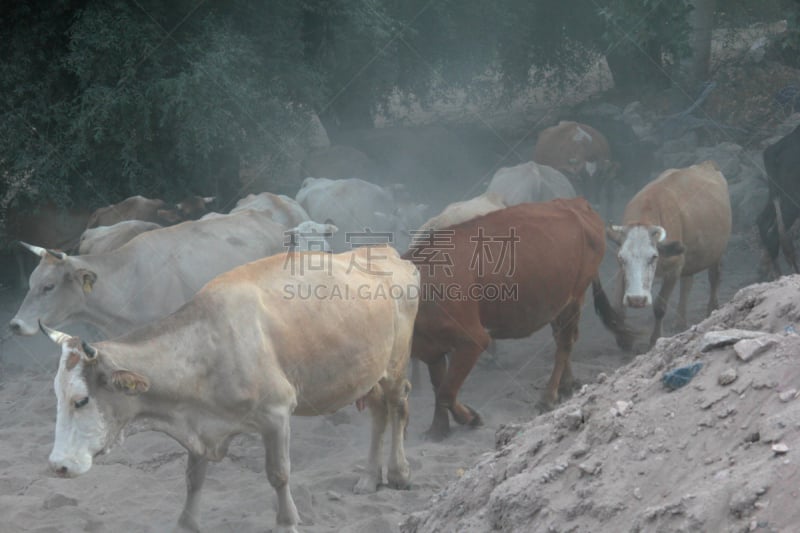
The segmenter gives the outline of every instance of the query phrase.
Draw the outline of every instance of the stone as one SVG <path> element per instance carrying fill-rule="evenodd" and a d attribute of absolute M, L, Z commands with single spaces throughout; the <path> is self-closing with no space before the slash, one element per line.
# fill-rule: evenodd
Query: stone
<path fill-rule="evenodd" d="M 43 504 L 43 508 L 47 510 L 57 509 L 58 508 L 68 506 L 77 506 L 78 500 L 61 494 L 55 494 L 45 499 Z"/>
<path fill-rule="evenodd" d="M 772 445 L 771 449 L 776 455 L 780 455 L 785 454 L 789 451 L 789 449 L 787 445 L 783 443 L 777 443 Z"/>
<path fill-rule="evenodd" d="M 761 331 L 757 331 L 737 329 L 729 329 L 725 330 L 709 331 L 703 335 L 701 351 L 706 352 L 710 350 L 734 344 L 743 339 L 752 339 L 765 336 L 767 333 Z"/>
<path fill-rule="evenodd" d="M 735 368 L 729 368 L 724 371 L 718 376 L 718 383 L 722 386 L 726 386 L 734 382 L 738 377 L 738 375 Z"/>
<path fill-rule="evenodd" d="M 792 388 L 779 393 L 779 397 L 780 401 L 785 402 L 789 402 L 797 397 L 797 389 Z"/>
<path fill-rule="evenodd" d="M 734 345 L 734 349 L 739 359 L 746 362 L 777 345 L 777 341 L 773 338 L 769 337 L 760 337 L 740 340 Z"/>

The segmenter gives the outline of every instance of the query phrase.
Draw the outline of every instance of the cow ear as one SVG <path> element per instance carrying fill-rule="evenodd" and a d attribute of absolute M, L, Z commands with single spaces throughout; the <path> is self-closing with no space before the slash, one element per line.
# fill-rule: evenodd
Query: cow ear
<path fill-rule="evenodd" d="M 215 201 L 216 197 L 214 196 L 210 196 L 212 197 L 203 197 L 203 200 L 205 204 L 209 204 Z"/>
<path fill-rule="evenodd" d="M 124 370 L 116 370 L 111 373 L 111 383 L 115 389 L 129 395 L 135 395 L 149 391 L 150 385 L 149 380 L 144 376 L 135 372 Z"/>
<path fill-rule="evenodd" d="M 663 242 L 659 242 L 657 245 L 659 256 L 664 257 L 669 257 L 679 255 L 685 252 L 685 247 L 680 241 L 672 240 L 674 241 Z"/>
<path fill-rule="evenodd" d="M 650 229 L 650 233 L 651 237 L 655 239 L 657 243 L 663 242 L 667 235 L 665 229 L 661 226 L 652 226 Z"/>
<path fill-rule="evenodd" d="M 85 293 L 89 293 L 93 291 L 93 287 L 97 279 L 97 275 L 95 272 L 85 269 L 78 269 L 75 273 L 75 278 L 80 282 L 83 289 Z"/>
<path fill-rule="evenodd" d="M 609 240 L 618 246 L 621 246 L 624 238 L 624 226 L 612 225 L 606 227 L 606 235 Z"/>

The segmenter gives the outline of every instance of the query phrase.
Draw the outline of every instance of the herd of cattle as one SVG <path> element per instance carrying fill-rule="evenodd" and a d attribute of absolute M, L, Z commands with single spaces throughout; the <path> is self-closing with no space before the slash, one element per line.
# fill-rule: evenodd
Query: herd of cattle
<path fill-rule="evenodd" d="M 232 437 L 241 432 L 259 432 L 265 440 L 267 477 L 278 496 L 277 531 L 295 531 L 299 518 L 289 490 L 289 416 L 326 414 L 352 403 L 372 411 L 372 435 L 367 470 L 356 485 L 356 492 L 374 492 L 383 481 L 382 439 L 388 423 L 392 429 L 386 481 L 397 489 L 409 486 L 409 468 L 403 449 L 410 385 L 405 376 L 410 358 L 426 363 L 435 394 L 434 416 L 428 435 L 439 440 L 449 432 L 450 414 L 458 424 L 480 425 L 480 414 L 457 399 L 459 389 L 492 339 L 524 338 L 550 323 L 556 346 L 554 367 L 542 399 L 550 407 L 574 386 L 570 360 L 586 290 L 591 285 L 596 312 L 622 349 L 631 349 L 635 334 L 625 323 L 624 308 L 653 306 L 655 318 L 650 344 L 658 339 L 669 296 L 680 279 L 679 324 L 685 326 L 687 298 L 694 275 L 707 270 L 710 282 L 709 312 L 716 307 L 722 260 L 731 232 L 731 210 L 727 182 L 713 161 L 663 172 L 630 199 L 620 225 L 608 224 L 576 190 L 595 199 L 619 171 L 602 133 L 584 124 L 565 121 L 541 133 L 532 162 L 499 170 L 481 196 L 452 204 L 425 222 L 425 206 L 411 201 L 401 186 L 384 187 L 359 179 L 306 178 L 295 198 L 265 192 L 244 198 L 227 214 L 206 211 L 213 198 L 192 198 L 174 205 L 135 196 L 85 216 L 81 234 L 23 245 L 39 257 L 25 297 L 9 328 L 18 335 L 32 335 L 41 329 L 62 348 L 55 384 L 58 410 L 51 466 L 62 477 L 88 472 L 96 455 L 107 452 L 134 419 L 173 437 L 188 450 L 186 502 L 178 524 L 195 531 L 198 500 L 208 461 L 223 459 Z M 780 246 L 794 262 L 788 229 L 800 215 L 797 199 L 800 127 L 764 152 L 771 197 L 757 221 L 768 257 L 775 264 Z M 606 295 L 597 273 L 606 250 L 606 237 L 618 247 L 619 281 L 613 303 Z M 52 328 L 75 322 L 89 323 L 110 340 L 90 343 Z M 338 288 L 353 297 L 289 297 L 288 287 Z M 324 268 L 295 268 L 297 262 L 323 260 Z M 655 300 L 651 294 L 655 277 L 664 280 Z M 20 237 L 36 225 L 16 226 Z M 514 297 L 493 297 L 501 287 Z M 52 232 L 75 227 L 65 223 Z"/>

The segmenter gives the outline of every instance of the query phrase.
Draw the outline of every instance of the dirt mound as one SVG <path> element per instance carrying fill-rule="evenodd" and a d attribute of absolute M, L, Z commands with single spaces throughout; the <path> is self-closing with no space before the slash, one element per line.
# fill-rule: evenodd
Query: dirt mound
<path fill-rule="evenodd" d="M 609 376 L 600 375 L 597 383 L 585 386 L 572 400 L 526 424 L 501 427 L 496 433 L 496 451 L 483 454 L 478 463 L 431 500 L 428 509 L 410 515 L 401 526 L 402 532 L 567 531 L 791 531 L 800 523 L 798 454 L 800 450 L 800 399 L 796 398 L 800 383 L 800 336 L 793 330 L 800 317 L 800 276 L 790 276 L 768 284 L 753 285 L 740 290 L 730 302 L 701 323 L 674 337 L 660 339 L 654 348 Z M 671 392 L 661 381 L 665 371 L 702 362 L 701 369 L 688 384 Z"/>

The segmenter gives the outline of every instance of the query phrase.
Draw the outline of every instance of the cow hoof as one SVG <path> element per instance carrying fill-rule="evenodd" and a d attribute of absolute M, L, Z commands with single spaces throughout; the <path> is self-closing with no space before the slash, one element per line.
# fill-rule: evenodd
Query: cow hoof
<path fill-rule="evenodd" d="M 551 411 L 555 408 L 557 401 L 556 399 L 549 398 L 545 396 L 542 396 L 537 404 L 537 406 L 541 412 L 547 412 Z"/>
<path fill-rule="evenodd" d="M 423 433 L 423 437 L 427 440 L 435 442 L 440 442 L 444 440 L 448 436 L 450 432 L 449 428 L 442 429 L 431 427 L 430 429 Z"/>
<path fill-rule="evenodd" d="M 579 380 L 574 379 L 567 383 L 562 382 L 559 387 L 559 396 L 563 398 L 571 397 L 575 392 L 581 388 L 582 384 Z"/>
<path fill-rule="evenodd" d="M 410 471 L 407 465 L 404 468 L 397 470 L 390 469 L 387 473 L 387 481 L 389 487 L 398 490 L 408 490 L 410 487 Z"/>
<path fill-rule="evenodd" d="M 379 482 L 378 476 L 371 474 L 364 474 L 357 482 L 354 488 L 354 494 L 371 494 L 376 492 L 378 488 Z"/>
<path fill-rule="evenodd" d="M 481 416 L 473 409 L 467 405 L 463 405 L 464 409 L 466 409 L 469 413 L 469 418 L 457 416 L 454 412 L 454 420 L 461 425 L 466 425 L 470 427 L 478 427 L 484 425 Z"/>
<path fill-rule="evenodd" d="M 179 520 L 175 531 L 183 533 L 188 532 L 195 533 L 199 533 L 200 530 L 194 518 L 187 514 L 182 514 Z"/>

